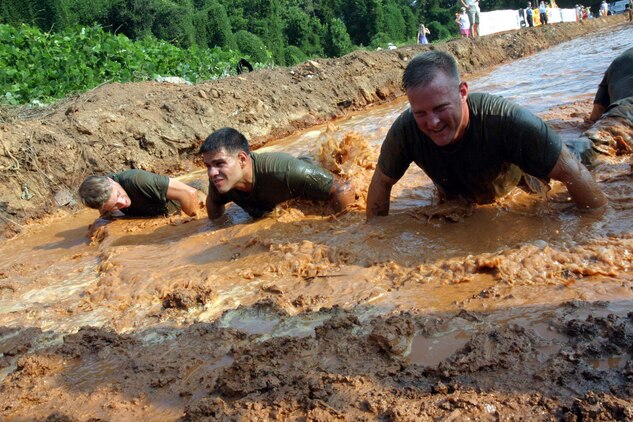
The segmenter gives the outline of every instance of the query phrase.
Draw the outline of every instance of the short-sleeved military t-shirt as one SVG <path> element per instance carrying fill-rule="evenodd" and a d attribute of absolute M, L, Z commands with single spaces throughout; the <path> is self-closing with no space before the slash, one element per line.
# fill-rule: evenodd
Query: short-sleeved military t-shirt
<path fill-rule="evenodd" d="M 125 216 L 136 217 L 149 217 L 169 215 L 179 210 L 181 205 L 177 202 L 173 201 L 167 199 L 167 191 L 169 183 L 169 177 L 141 170 L 127 170 L 123 172 L 107 175 L 121 185 L 131 199 L 131 206 L 120 210 Z"/>
<path fill-rule="evenodd" d="M 616 58 L 607 69 L 599 86 L 596 95 L 594 99 L 594 103 L 607 107 L 611 104 L 628 97 L 633 97 L 633 48 L 629 48 Z"/>
<path fill-rule="evenodd" d="M 468 95 L 469 123 L 460 141 L 440 148 L 418 128 L 410 108 L 402 113 L 392 125 L 382 146 L 378 164 L 383 174 L 394 179 L 400 179 L 412 161 L 422 168 L 443 194 L 450 198 L 460 196 L 469 201 L 481 204 L 493 202 L 496 198 L 506 194 L 519 183 L 523 172 L 538 178 L 547 178 L 557 161 L 562 147 L 560 139 L 543 121 L 528 111 L 500 97 L 487 94 L 475 93 Z"/>
<path fill-rule="evenodd" d="M 213 194 L 215 203 L 223 204 L 233 201 L 250 215 L 255 218 L 261 217 L 264 213 L 269 212 L 278 204 L 287 200 L 296 198 L 312 200 L 328 200 L 333 182 L 333 174 L 326 170 L 303 159 L 297 158 L 285 153 L 277 152 L 269 153 L 252 153 L 251 157 L 253 164 L 253 187 L 251 192 L 243 192 L 236 189 L 231 190 L 225 194 L 220 194 L 211 182 L 209 191 Z"/>

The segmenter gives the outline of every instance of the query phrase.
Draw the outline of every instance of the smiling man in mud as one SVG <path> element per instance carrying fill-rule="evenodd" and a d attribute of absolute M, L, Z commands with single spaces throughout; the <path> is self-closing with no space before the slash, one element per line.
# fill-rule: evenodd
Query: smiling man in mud
<path fill-rule="evenodd" d="M 254 218 L 259 218 L 265 213 L 270 212 L 277 204 L 293 198 L 331 202 L 337 212 L 341 211 L 355 201 L 354 190 L 350 183 L 311 162 L 281 152 L 255 153 L 250 152 L 247 139 L 238 131 L 232 128 L 223 128 L 211 133 L 200 148 L 209 177 L 209 192 L 206 203 L 209 219 L 216 219 L 223 215 L 226 203 L 234 202 Z"/>
<path fill-rule="evenodd" d="M 460 198 L 472 203 L 482 204 L 491 203 L 520 184 L 534 185 L 534 178 L 545 180 L 551 178 L 563 182 L 576 205 L 582 209 L 600 208 L 606 204 L 606 198 L 588 171 L 561 142 L 558 136 L 543 121 L 526 110 L 500 97 L 479 93 L 469 94 L 468 84 L 461 80 L 455 59 L 448 52 L 432 51 L 418 55 L 408 64 L 403 76 L 403 84 L 411 107 L 403 112 L 392 125 L 382 145 L 377 167 L 368 190 L 366 214 L 368 218 L 389 213 L 391 187 L 404 175 L 411 162 L 415 162 L 434 182 L 441 200 Z"/>
<path fill-rule="evenodd" d="M 80 184 L 79 195 L 83 203 L 87 206 L 100 211 L 100 219 L 92 227 L 93 231 L 106 222 L 108 218 L 120 216 L 133 217 L 149 217 L 166 216 L 181 210 L 189 216 L 195 216 L 206 200 L 204 193 L 175 179 L 141 170 L 127 170 L 119 173 L 115 173 L 104 176 L 89 176 Z"/>

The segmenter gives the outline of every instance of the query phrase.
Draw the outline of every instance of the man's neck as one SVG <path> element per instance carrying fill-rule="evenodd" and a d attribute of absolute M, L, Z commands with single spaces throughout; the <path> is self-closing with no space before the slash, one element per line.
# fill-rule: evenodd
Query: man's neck
<path fill-rule="evenodd" d="M 254 182 L 253 160 L 251 155 L 249 154 L 246 160 L 242 175 L 242 177 L 239 182 L 235 184 L 234 189 L 244 192 L 248 193 L 253 190 Z"/>

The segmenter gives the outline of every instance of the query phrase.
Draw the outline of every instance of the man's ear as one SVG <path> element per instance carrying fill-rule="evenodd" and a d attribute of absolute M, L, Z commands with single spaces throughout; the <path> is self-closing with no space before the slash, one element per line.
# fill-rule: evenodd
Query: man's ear
<path fill-rule="evenodd" d="M 240 165 L 241 168 L 243 168 L 246 166 L 247 162 L 248 154 L 244 151 L 239 151 L 238 154 L 238 158 Z"/>
<path fill-rule="evenodd" d="M 459 86 L 460 98 L 461 96 L 462 101 L 466 101 L 468 94 L 469 89 L 468 87 L 468 83 L 464 81 L 462 81 Z"/>

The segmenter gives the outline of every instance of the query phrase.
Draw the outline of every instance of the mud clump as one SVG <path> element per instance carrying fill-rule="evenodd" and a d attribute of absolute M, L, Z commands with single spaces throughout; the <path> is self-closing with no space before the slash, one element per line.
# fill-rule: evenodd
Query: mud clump
<path fill-rule="evenodd" d="M 196 286 L 193 288 L 185 288 L 167 293 L 162 298 L 162 303 L 163 309 L 169 309 L 188 310 L 198 306 L 202 306 L 213 301 L 218 295 L 210 288 Z"/>

